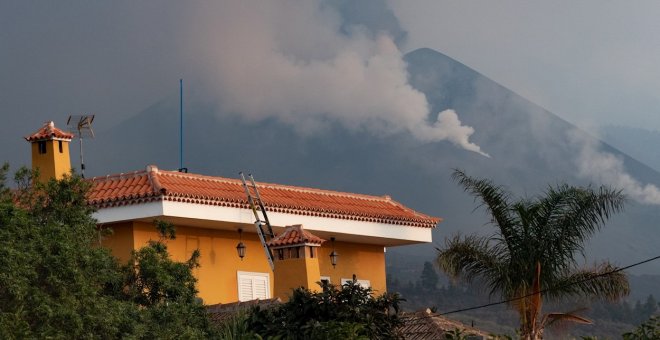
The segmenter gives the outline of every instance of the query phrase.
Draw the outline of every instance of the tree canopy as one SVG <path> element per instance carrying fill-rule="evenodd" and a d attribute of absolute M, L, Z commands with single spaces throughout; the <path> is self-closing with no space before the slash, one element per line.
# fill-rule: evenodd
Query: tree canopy
<path fill-rule="evenodd" d="M 386 293 L 374 297 L 371 289 L 360 286 L 355 279 L 338 287 L 331 284 L 323 284 L 321 292 L 315 292 L 302 288 L 294 289 L 288 301 L 280 305 L 266 309 L 255 308 L 248 315 L 246 320 L 248 329 L 264 338 L 307 339 L 393 339 L 398 338 L 397 329 L 401 322 L 398 315 L 400 299 L 398 295 Z"/>
<path fill-rule="evenodd" d="M 0 338 L 197 338 L 214 336 L 214 331 L 209 323 L 203 306 L 197 297 L 191 270 L 197 263 L 197 254 L 186 263 L 173 262 L 167 255 L 166 240 L 175 234 L 162 232 L 162 238 L 134 252 L 129 262 L 123 265 L 106 249 L 99 245 L 105 231 L 98 228 L 92 214 L 94 209 L 86 203 L 86 194 L 90 185 L 77 175 L 66 176 L 63 180 L 39 183 L 34 173 L 26 169 L 19 169 L 15 177 L 18 188 L 11 190 L 6 183 L 9 167 L 5 164 L 0 170 L 0 267 L 4 269 L 0 273 Z M 170 230 L 171 226 L 159 222 L 160 230 Z"/>
<path fill-rule="evenodd" d="M 490 290 L 491 294 L 499 293 L 503 298 L 512 300 L 511 305 L 519 312 L 521 323 L 521 335 L 528 340 L 540 337 L 544 326 L 558 320 L 588 321 L 572 313 L 552 313 L 540 316 L 542 298 L 556 299 L 567 296 L 585 296 L 615 299 L 629 294 L 629 286 L 625 274 L 613 271 L 617 268 L 605 261 L 588 268 L 580 267 L 578 261 L 584 250 L 584 242 L 604 225 L 609 216 L 623 209 L 624 197 L 621 192 L 604 187 L 596 189 L 563 185 L 548 188 L 542 196 L 514 200 L 504 188 L 484 179 L 473 178 L 456 169 L 453 176 L 461 186 L 485 207 L 496 230 L 491 236 L 457 235 L 447 240 L 444 248 L 438 249 L 437 265 L 451 277 L 459 277 L 468 281 L 481 280 Z"/>

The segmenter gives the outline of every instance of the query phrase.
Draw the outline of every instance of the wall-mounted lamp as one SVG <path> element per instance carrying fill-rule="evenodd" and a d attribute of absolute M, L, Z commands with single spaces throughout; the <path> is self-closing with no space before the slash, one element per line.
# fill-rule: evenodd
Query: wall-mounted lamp
<path fill-rule="evenodd" d="M 238 230 L 239 236 L 239 242 L 237 246 L 236 247 L 238 255 L 242 261 L 245 255 L 246 247 L 242 241 L 242 229 L 239 228 Z"/>
<path fill-rule="evenodd" d="M 333 249 L 329 256 L 330 256 L 331 263 L 334 269 L 336 266 L 339 255 L 336 251 L 335 248 L 335 237 L 331 237 L 332 247 Z"/>

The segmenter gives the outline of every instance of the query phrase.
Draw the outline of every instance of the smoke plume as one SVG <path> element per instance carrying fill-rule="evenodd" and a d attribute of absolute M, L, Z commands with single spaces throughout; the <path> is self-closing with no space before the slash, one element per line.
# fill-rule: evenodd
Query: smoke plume
<path fill-rule="evenodd" d="M 428 122 L 430 108 L 425 95 L 408 84 L 408 74 L 401 52 L 386 31 L 375 35 L 362 26 L 354 25 L 347 27 L 334 7 L 324 5 L 322 1 L 285 0 L 268 2 L 236 0 L 206 3 L 205 7 L 193 13 L 196 23 L 189 27 L 189 35 L 197 48 L 204 46 L 197 57 L 210 88 L 215 89 L 214 95 L 223 111 L 241 115 L 244 119 L 255 121 L 274 118 L 291 126 L 302 134 L 318 133 L 330 124 L 339 124 L 351 130 L 382 136 L 404 132 L 408 132 L 423 142 L 448 141 L 464 149 L 488 156 L 480 147 L 469 140 L 475 129 L 463 124 L 454 110 L 440 112 L 435 122 Z"/>
<path fill-rule="evenodd" d="M 660 205 L 660 189 L 654 185 L 642 183 L 627 173 L 622 159 L 610 153 L 598 149 L 596 139 L 589 139 L 585 138 L 583 133 L 574 132 L 576 133 L 569 133 L 570 140 L 576 145 L 580 146 L 579 157 L 575 160 L 578 168 L 578 173 L 581 177 L 596 181 L 622 190 L 628 197 L 641 203 L 648 204 Z"/>

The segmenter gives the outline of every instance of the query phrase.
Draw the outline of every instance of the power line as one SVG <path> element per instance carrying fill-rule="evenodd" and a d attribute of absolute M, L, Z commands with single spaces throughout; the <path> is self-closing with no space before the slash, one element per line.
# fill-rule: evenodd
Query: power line
<path fill-rule="evenodd" d="M 607 272 L 603 273 L 587 278 L 573 282 L 540 290 L 523 296 L 500 301 L 467 308 L 460 309 L 442 313 L 438 313 L 438 315 L 445 315 L 479 309 L 492 306 L 497 305 L 508 303 L 530 297 L 540 293 L 543 293 L 557 289 L 564 288 L 581 283 L 593 280 L 597 278 L 609 275 L 643 264 L 659 259 L 660 259 L 660 256 L 656 256 L 651 258 L 623 267 Z"/>

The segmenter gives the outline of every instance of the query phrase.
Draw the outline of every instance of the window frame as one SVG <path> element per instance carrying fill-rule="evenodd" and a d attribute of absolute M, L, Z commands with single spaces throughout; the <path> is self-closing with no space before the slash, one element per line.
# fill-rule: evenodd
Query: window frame
<path fill-rule="evenodd" d="M 259 272 L 255 272 L 237 271 L 237 300 L 241 302 L 254 300 L 257 299 L 262 300 L 269 299 L 272 297 L 270 281 L 270 275 L 267 273 Z M 241 278 L 247 278 L 252 278 L 252 292 L 251 290 L 252 299 L 248 300 L 242 300 L 241 297 L 242 293 L 241 288 Z M 265 290 L 266 294 L 263 298 L 256 296 L 254 278 L 265 279 Z"/>

